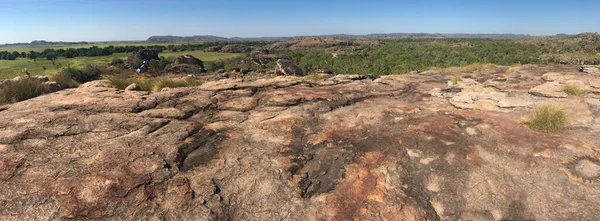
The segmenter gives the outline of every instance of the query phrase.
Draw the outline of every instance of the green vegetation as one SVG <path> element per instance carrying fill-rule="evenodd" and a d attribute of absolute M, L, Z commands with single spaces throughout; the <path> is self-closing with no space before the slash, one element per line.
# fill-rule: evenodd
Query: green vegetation
<path fill-rule="evenodd" d="M 307 71 L 312 72 L 318 67 L 329 69 L 337 73 L 352 74 L 373 74 L 378 76 L 382 75 L 407 73 L 411 71 L 421 71 L 433 68 L 445 68 L 459 66 L 467 66 L 471 64 L 486 64 L 491 63 L 501 65 L 510 65 L 522 63 L 540 63 L 538 48 L 534 45 L 524 44 L 518 44 L 513 41 L 507 40 L 465 39 L 417 39 L 410 39 L 406 40 L 394 40 L 386 41 L 384 46 L 363 46 L 347 51 L 334 58 L 329 50 L 321 50 L 289 52 L 294 62 Z"/>
<path fill-rule="evenodd" d="M 458 84 L 458 82 L 463 81 L 463 80 L 462 76 L 458 75 L 456 75 L 451 78 L 451 83 L 454 85 Z"/>
<path fill-rule="evenodd" d="M 45 84 L 41 83 L 38 79 L 30 78 L 24 78 L 17 81 L 12 81 L 6 82 L 0 85 L 0 104 L 5 104 L 17 102 L 25 100 L 39 96 L 50 92 L 49 88 Z"/>
<path fill-rule="evenodd" d="M 579 86 L 575 85 L 566 85 L 563 87 L 563 91 L 568 94 L 574 96 L 581 96 L 583 93 L 583 91 Z"/>
<path fill-rule="evenodd" d="M 60 75 L 64 75 L 63 76 L 71 79 L 74 80 L 79 83 L 83 83 L 99 79 L 101 74 L 102 74 L 102 71 L 98 66 L 88 65 L 81 69 L 77 69 L 72 67 L 68 67 L 60 72 Z"/>
<path fill-rule="evenodd" d="M 82 68 L 88 65 L 105 65 L 114 60 L 115 59 L 125 60 L 131 54 L 127 53 L 118 53 L 110 56 L 88 57 L 64 58 L 59 58 L 52 60 L 19 58 L 13 61 L 5 60 L 0 60 L 0 79 L 9 79 L 23 74 L 22 71 L 26 69 L 30 73 L 33 75 L 49 75 L 68 67 L 78 68 Z M 206 62 L 215 61 L 222 59 L 228 59 L 240 57 L 243 54 L 194 51 L 186 51 L 182 52 L 164 52 L 159 54 L 160 56 L 167 57 L 174 57 L 189 54 Z"/>
<path fill-rule="evenodd" d="M 140 78 L 127 78 L 120 76 L 113 76 L 108 79 L 114 87 L 122 90 L 131 84 L 135 83 L 140 85 L 142 91 L 159 91 L 164 88 L 190 87 L 195 86 L 201 85 L 203 82 L 200 80 L 192 77 L 188 77 L 183 79 L 175 79 L 167 77 L 163 77 L 147 78 L 146 79 Z"/>
<path fill-rule="evenodd" d="M 525 119 L 522 119 L 520 123 L 525 125 L 534 130 L 549 132 L 557 132 L 561 131 L 565 129 L 567 125 L 567 115 L 565 109 L 557 105 L 543 105 L 545 106 L 538 107 L 532 115 Z"/>

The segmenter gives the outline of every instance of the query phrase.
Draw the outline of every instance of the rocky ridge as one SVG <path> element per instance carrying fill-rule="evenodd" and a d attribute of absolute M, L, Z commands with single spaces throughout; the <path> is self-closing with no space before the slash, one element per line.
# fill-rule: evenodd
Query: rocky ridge
<path fill-rule="evenodd" d="M 155 93 L 116 90 L 103 81 L 97 81 L 0 108 L 0 219 L 5 220 L 108 220 L 443 220 L 592 220 L 600 216 L 599 195 L 600 162 L 597 152 L 600 147 L 600 99 L 599 74 L 578 73 L 575 66 L 524 66 L 506 75 L 507 66 L 476 73 L 459 73 L 465 80 L 452 84 L 449 79 L 457 73 L 427 73 L 387 76 L 374 79 L 364 76 L 341 76 L 319 81 L 283 76 L 266 79 L 226 79 L 208 82 L 196 88 L 178 88 Z M 557 135 L 533 131 L 519 124 L 517 119 L 532 112 L 534 107 L 547 103 L 558 103 L 569 107 L 570 129 Z M 559 85 L 577 84 L 584 88 L 584 96 L 554 96 Z"/>

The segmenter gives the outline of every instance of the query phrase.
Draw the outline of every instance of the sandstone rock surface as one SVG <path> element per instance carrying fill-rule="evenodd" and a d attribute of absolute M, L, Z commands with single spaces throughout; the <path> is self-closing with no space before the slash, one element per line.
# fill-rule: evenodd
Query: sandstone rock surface
<path fill-rule="evenodd" d="M 598 159 L 600 124 L 599 95 L 586 93 L 584 98 L 547 98 L 529 94 L 530 89 L 547 82 L 541 76 L 550 71 L 577 70 L 577 66 L 525 66 L 520 75 L 505 76 L 504 70 L 474 76 L 478 81 L 460 88 L 447 86 L 450 74 L 437 73 L 385 76 L 374 80 L 356 78 L 325 84 L 289 77 L 253 80 L 229 79 L 207 82 L 198 88 L 178 88 L 155 93 L 125 92 L 112 88 L 104 81 L 89 82 L 76 89 L 68 89 L 0 108 L 0 220 L 359 220 L 594 220 L 600 217 L 600 163 Z M 557 135 L 533 131 L 518 123 L 518 118 L 532 112 L 534 107 L 549 102 L 573 107 L 574 117 L 581 115 L 572 129 Z M 491 86 L 479 83 L 502 77 L 506 79 Z M 471 105 L 482 102 L 481 108 L 458 108 L 452 105 Z"/>

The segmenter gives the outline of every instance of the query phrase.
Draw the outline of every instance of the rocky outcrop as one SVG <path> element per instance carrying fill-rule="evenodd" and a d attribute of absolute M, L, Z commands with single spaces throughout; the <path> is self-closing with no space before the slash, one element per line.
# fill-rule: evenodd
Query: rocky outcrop
<path fill-rule="evenodd" d="M 222 47 L 219 51 L 223 53 L 247 53 L 252 51 L 251 47 L 245 45 L 237 44 L 230 44 Z"/>
<path fill-rule="evenodd" d="M 147 61 L 152 60 L 159 60 L 159 56 L 160 51 L 155 49 L 142 49 L 138 51 L 133 53 L 130 57 L 130 60 L 132 56 L 133 57 L 138 59 Z"/>
<path fill-rule="evenodd" d="M 600 216 L 600 189 L 596 186 L 600 176 L 600 161 L 597 156 L 600 121 L 599 95 L 590 93 L 581 98 L 547 98 L 529 94 L 529 89 L 545 83 L 541 76 L 548 71 L 577 71 L 577 66 L 527 66 L 517 74 L 506 75 L 504 69 L 473 75 L 473 80 L 457 86 L 446 83 L 454 74 L 432 73 L 386 76 L 375 79 L 351 78 L 343 81 L 323 83 L 296 77 L 282 77 L 255 80 L 229 79 L 207 82 L 198 88 L 180 88 L 154 93 L 135 91 L 121 91 L 110 87 L 106 81 L 88 82 L 79 88 L 65 90 L 0 108 L 0 220 L 11 220 L 350 220 L 594 220 Z M 572 129 L 560 134 L 539 133 L 519 124 L 518 119 L 532 112 L 532 108 L 550 102 L 572 107 Z M 580 74 L 578 79 L 589 83 L 594 75 Z M 429 95 L 435 88 L 445 97 Z M 513 105 L 527 99 L 531 105 Z"/>
<path fill-rule="evenodd" d="M 200 73 L 202 73 L 206 72 L 202 61 L 190 55 L 184 55 L 175 59 L 175 60 L 172 65 L 172 66 L 169 70 L 169 72 L 176 73 L 185 73 L 189 72 L 186 70 L 195 70 Z"/>
<path fill-rule="evenodd" d="M 198 66 L 204 68 L 203 62 L 201 60 L 190 55 L 184 55 L 175 59 L 174 63 L 173 61 L 173 66 L 182 65 L 193 65 Z"/>
<path fill-rule="evenodd" d="M 356 42 L 352 40 L 338 38 L 322 37 L 306 37 L 308 38 L 295 39 L 283 42 L 279 42 L 263 47 L 268 50 L 296 50 L 319 49 L 324 49 L 341 46 L 348 46 L 361 45 L 360 43 L 367 42 L 367 41 Z M 372 41 L 368 41 L 369 42 L 364 44 L 372 45 Z"/>
<path fill-rule="evenodd" d="M 303 76 L 307 74 L 301 68 L 294 64 L 289 60 L 283 59 L 278 59 L 276 65 L 277 71 L 282 74 L 286 76 Z"/>

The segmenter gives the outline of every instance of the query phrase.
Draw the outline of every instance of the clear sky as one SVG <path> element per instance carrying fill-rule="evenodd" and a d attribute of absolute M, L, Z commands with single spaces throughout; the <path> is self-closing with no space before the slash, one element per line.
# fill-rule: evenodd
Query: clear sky
<path fill-rule="evenodd" d="M 400 32 L 451 33 L 508 33 L 542 35 L 562 33 L 600 32 L 600 0 L 404 0 L 289 0 L 153 0 L 0 0 L 0 43 L 28 42 L 33 40 L 72 41 L 144 40 L 153 35 L 214 35 L 228 37 L 292 36 L 303 35 L 390 33 Z"/>

